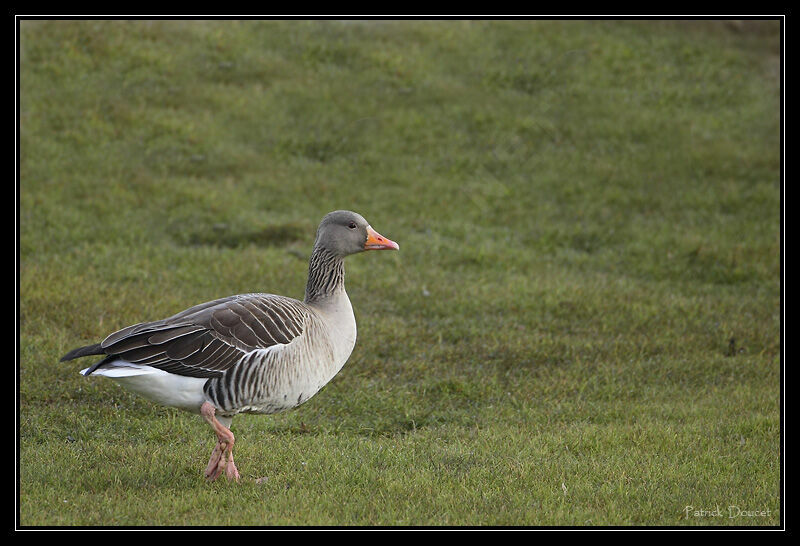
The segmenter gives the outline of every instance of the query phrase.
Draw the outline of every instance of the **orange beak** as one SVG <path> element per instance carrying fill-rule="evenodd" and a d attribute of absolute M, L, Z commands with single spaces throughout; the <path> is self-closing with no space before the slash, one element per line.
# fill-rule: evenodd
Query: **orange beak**
<path fill-rule="evenodd" d="M 367 239 L 364 245 L 364 250 L 399 250 L 399 245 L 396 243 L 384 237 L 371 228 L 371 226 L 367 226 Z"/>

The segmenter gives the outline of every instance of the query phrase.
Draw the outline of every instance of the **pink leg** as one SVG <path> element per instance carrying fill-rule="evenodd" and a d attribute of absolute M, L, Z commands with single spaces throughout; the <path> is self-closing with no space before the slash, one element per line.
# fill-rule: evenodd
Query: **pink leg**
<path fill-rule="evenodd" d="M 201 407 L 201 414 L 206 421 L 211 425 L 218 438 L 218 442 L 213 450 L 207 467 L 205 473 L 206 478 L 210 481 L 214 481 L 224 471 L 228 479 L 238 481 L 240 476 L 233 460 L 232 450 L 235 440 L 233 433 L 216 419 L 215 414 L 216 410 L 212 404 L 205 401 Z"/>

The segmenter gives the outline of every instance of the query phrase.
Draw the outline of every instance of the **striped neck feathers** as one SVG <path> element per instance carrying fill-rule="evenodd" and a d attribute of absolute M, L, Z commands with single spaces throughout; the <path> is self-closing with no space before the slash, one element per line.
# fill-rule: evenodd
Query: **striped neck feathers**
<path fill-rule="evenodd" d="M 340 290 L 344 290 L 344 265 L 343 258 L 320 246 L 315 246 L 310 259 L 305 297 L 305 303 L 311 303 L 326 299 Z"/>

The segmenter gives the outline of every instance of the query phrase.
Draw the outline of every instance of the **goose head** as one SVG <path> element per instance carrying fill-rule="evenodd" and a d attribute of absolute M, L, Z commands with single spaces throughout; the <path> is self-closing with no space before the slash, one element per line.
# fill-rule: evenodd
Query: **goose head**
<path fill-rule="evenodd" d="M 368 250 L 399 250 L 399 245 L 376 232 L 360 214 L 351 211 L 339 210 L 327 214 L 322 220 L 318 228 L 314 247 L 323 247 L 337 256 L 342 257 Z"/>

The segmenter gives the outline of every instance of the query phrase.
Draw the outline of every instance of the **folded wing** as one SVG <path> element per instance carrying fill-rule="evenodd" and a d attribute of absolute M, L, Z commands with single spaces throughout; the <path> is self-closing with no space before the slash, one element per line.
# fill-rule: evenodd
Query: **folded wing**
<path fill-rule="evenodd" d="M 267 294 L 246 294 L 219 299 L 193 307 L 166 319 L 133 325 L 109 335 L 99 346 L 107 357 L 84 372 L 87 376 L 98 368 L 118 360 L 149 366 L 179 375 L 194 377 L 218 377 L 237 363 L 248 353 L 282 344 L 287 344 L 304 333 L 308 310 L 301 302 L 284 297 Z"/>

